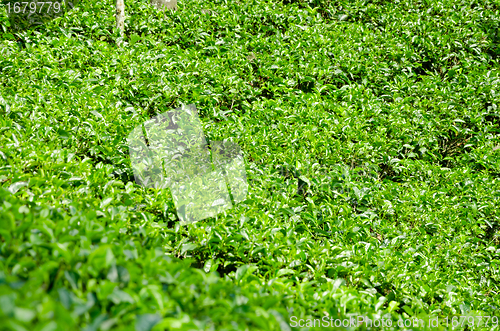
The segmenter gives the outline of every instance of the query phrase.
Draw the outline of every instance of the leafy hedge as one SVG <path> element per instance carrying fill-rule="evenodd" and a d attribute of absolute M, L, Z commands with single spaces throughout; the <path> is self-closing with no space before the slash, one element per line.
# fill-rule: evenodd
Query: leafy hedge
<path fill-rule="evenodd" d="M 257 330 L 291 330 L 290 318 L 341 318 L 358 315 L 399 318 L 463 315 L 499 316 L 499 213 L 500 196 L 499 29 L 500 15 L 497 1 L 265 1 L 179 1 L 177 12 L 159 13 L 144 0 L 128 2 L 124 48 L 116 47 L 112 1 L 84 1 L 63 17 L 26 31 L 13 31 L 4 8 L 0 12 L 0 327 L 7 330 Z M 127 134 L 141 122 L 183 103 L 197 105 L 208 140 L 234 139 L 245 153 L 251 191 L 248 199 L 224 214 L 181 228 L 169 192 L 142 188 L 134 183 L 126 142 Z"/>

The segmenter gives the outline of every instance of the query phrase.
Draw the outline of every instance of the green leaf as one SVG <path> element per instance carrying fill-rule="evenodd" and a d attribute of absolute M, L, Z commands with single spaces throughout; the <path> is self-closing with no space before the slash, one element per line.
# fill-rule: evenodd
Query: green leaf
<path fill-rule="evenodd" d="M 291 269 L 283 268 L 285 269 L 282 269 L 278 270 L 277 275 L 277 277 L 281 277 L 282 276 L 291 274 L 295 274 L 295 271 Z"/>
<path fill-rule="evenodd" d="M 17 193 L 22 187 L 26 187 L 28 186 L 28 182 L 26 181 L 20 181 L 22 182 L 17 182 L 9 186 L 8 190 L 13 194 Z"/>
<path fill-rule="evenodd" d="M 112 293 L 108 297 L 108 299 L 118 305 L 119 304 L 123 302 L 134 304 L 135 300 L 128 293 L 123 291 L 116 287 L 115 288 Z"/>
<path fill-rule="evenodd" d="M 142 315 L 138 315 L 136 320 L 135 329 L 137 331 L 149 331 L 162 319 L 161 316 L 154 314 L 144 314 Z"/>
<path fill-rule="evenodd" d="M 32 310 L 18 307 L 17 306 L 14 310 L 14 315 L 17 320 L 22 322 L 25 323 L 29 323 L 35 318 L 36 314 L 36 312 Z"/>
<path fill-rule="evenodd" d="M 15 311 L 15 301 L 16 295 L 13 293 L 9 294 L 8 294 L 0 296 L 0 309 L 6 316 L 11 317 L 14 315 Z"/>
<path fill-rule="evenodd" d="M 181 254 L 185 254 L 188 250 L 189 251 L 196 249 L 198 246 L 197 244 L 193 243 L 186 243 L 182 245 L 181 250 Z"/>
<path fill-rule="evenodd" d="M 235 275 L 235 279 L 238 281 L 242 281 L 243 280 L 257 270 L 258 270 L 258 267 L 253 265 L 249 265 L 248 264 L 238 267 L 238 268 Z"/>
<path fill-rule="evenodd" d="M 395 301 L 390 301 L 392 302 L 389 302 L 387 310 L 390 314 L 391 313 L 399 308 L 399 303 Z"/>
<path fill-rule="evenodd" d="M 90 254 L 89 258 L 89 262 L 96 270 L 100 271 L 100 270 L 109 268 L 111 265 L 115 260 L 115 258 L 111 248 L 109 245 L 103 245 Z"/>

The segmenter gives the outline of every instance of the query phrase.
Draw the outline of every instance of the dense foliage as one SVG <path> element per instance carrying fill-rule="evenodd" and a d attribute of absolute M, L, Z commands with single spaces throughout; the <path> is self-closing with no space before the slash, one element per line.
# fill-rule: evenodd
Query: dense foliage
<path fill-rule="evenodd" d="M 499 72 L 500 6 L 496 0 L 315 1 L 179 1 L 177 12 L 159 13 L 144 0 L 127 1 L 126 34 L 120 49 L 114 27 L 113 1 L 83 1 L 71 11 L 37 28 L 14 32 L 3 6 L 0 14 L 0 329 L 12 330 L 300 330 L 290 326 L 290 318 L 341 318 L 359 315 L 392 318 L 467 315 L 500 316 L 500 110 Z M 132 129 L 152 116 L 184 104 L 197 105 L 208 140 L 231 139 L 242 147 L 246 159 L 250 193 L 248 199 L 225 213 L 187 226 L 179 226 L 170 193 L 137 186 L 131 171 L 126 137 Z"/>

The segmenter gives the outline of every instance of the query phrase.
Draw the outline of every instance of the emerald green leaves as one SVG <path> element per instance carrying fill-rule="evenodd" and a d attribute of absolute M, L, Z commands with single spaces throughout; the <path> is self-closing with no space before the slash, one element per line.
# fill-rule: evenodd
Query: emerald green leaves
<path fill-rule="evenodd" d="M 63 16 L 31 30 L 14 33 L 4 7 L 0 7 L 0 257 L 0 318 L 9 330 L 85 329 L 90 330 L 229 330 L 236 329 L 287 330 L 291 315 L 301 318 L 343 318 L 354 315 L 406 318 L 431 315 L 494 315 L 500 305 L 498 293 L 500 172 L 498 39 L 499 7 L 492 1 L 443 1 L 413 2 L 299 0 L 278 2 L 179 1 L 177 11 L 158 12 L 147 0 L 128 1 L 123 48 L 117 49 L 113 12 L 108 1 L 82 2 Z M 190 225 L 181 225 L 173 191 L 136 185 L 127 135 L 147 120 L 183 104 L 194 104 L 199 112 L 200 126 L 211 148 L 211 162 L 230 166 L 231 155 L 223 153 L 227 146 L 240 145 L 247 178 L 238 167 L 226 168 L 225 175 L 236 174 L 231 190 L 234 207 Z M 244 201 L 236 191 L 249 191 Z"/>

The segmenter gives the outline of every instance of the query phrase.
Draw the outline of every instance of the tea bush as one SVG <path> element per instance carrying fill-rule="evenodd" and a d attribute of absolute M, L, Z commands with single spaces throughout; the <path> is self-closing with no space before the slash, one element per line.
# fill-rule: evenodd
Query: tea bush
<path fill-rule="evenodd" d="M 21 31 L 12 29 L 4 6 L 0 12 L 0 330 L 308 330 L 291 325 L 291 318 L 305 319 L 359 316 L 397 319 L 463 316 L 500 316 L 500 254 L 499 227 L 500 184 L 499 3 L 493 0 L 365 1 L 328 0 L 276 1 L 179 1 L 177 12 L 158 12 L 145 0 L 127 1 L 125 35 L 120 48 L 114 22 L 113 1 L 81 1 L 72 11 L 45 24 Z M 145 120 L 183 104 L 196 104 L 208 141 L 231 139 L 243 148 L 250 188 L 248 199 L 221 215 L 181 227 L 169 191 L 142 188 L 134 182 L 126 139 L 130 131 Z"/>

